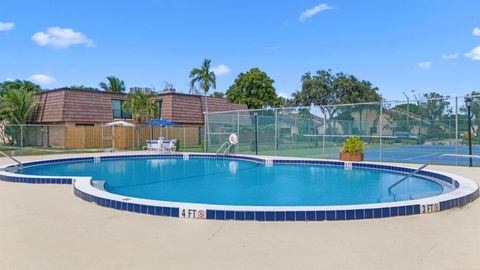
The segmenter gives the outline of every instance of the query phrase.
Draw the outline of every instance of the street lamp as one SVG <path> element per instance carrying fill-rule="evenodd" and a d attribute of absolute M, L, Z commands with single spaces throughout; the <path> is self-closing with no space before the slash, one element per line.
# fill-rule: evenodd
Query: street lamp
<path fill-rule="evenodd" d="M 404 92 L 406 91 L 401 92 L 403 93 L 407 100 L 407 126 L 408 132 L 410 132 L 409 121 L 409 113 L 410 115 L 409 106 L 409 96 Z"/>
<path fill-rule="evenodd" d="M 465 102 L 467 109 L 468 128 L 468 133 L 469 151 L 469 155 L 472 155 L 472 146 L 471 123 L 471 106 L 472 100 L 469 96 L 465 97 Z M 472 159 L 470 156 L 469 161 L 469 166 L 472 167 Z"/>

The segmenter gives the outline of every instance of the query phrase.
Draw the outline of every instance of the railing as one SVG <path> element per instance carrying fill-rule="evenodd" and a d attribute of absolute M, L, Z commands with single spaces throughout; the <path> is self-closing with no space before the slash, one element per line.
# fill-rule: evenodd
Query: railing
<path fill-rule="evenodd" d="M 16 159 L 11 156 L 10 156 L 6 154 L 2 151 L 0 151 L 0 155 L 1 154 L 6 157 L 12 160 L 18 164 L 19 164 L 20 168 L 23 168 L 23 163 Z"/>
<path fill-rule="evenodd" d="M 238 138 L 236 134 L 235 133 L 231 133 L 230 135 L 222 145 L 217 149 L 216 154 L 217 154 L 225 147 L 226 147 L 224 151 L 223 150 L 223 154 L 226 154 L 230 149 L 233 145 L 237 145 L 238 143 Z"/>
<path fill-rule="evenodd" d="M 223 154 L 227 153 L 230 149 L 233 144 L 231 144 L 228 140 L 226 141 L 220 146 L 216 152 L 217 155 L 226 145 L 225 151 L 224 149 Z"/>
<path fill-rule="evenodd" d="M 391 193 L 393 188 L 412 176 L 416 174 L 422 170 L 423 169 L 430 165 L 435 161 L 441 158 L 446 157 L 451 157 L 470 158 L 475 158 L 480 159 L 480 155 L 475 155 L 457 154 L 442 154 L 437 156 L 414 171 L 403 177 L 399 180 L 391 185 L 388 189 L 388 192 Z"/>

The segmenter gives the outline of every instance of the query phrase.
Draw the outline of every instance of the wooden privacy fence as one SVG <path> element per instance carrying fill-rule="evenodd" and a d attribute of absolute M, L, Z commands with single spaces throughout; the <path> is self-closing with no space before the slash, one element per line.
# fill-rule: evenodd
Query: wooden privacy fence
<path fill-rule="evenodd" d="M 201 143 L 201 132 L 200 127 L 176 126 L 163 127 L 157 126 L 114 127 L 101 126 L 87 127 L 75 127 L 65 126 L 65 142 L 64 147 L 68 149 L 109 148 L 128 148 L 141 147 L 146 145 L 146 140 L 158 139 L 160 137 L 167 139 L 175 139 L 179 140 L 181 146 L 198 145 Z"/>

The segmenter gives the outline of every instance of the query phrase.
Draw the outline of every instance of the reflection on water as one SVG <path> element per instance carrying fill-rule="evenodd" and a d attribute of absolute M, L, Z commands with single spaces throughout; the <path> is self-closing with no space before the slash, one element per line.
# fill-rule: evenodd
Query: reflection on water
<path fill-rule="evenodd" d="M 28 174 L 74 176 L 92 176 L 94 180 L 106 180 L 105 189 L 111 192 L 128 196 L 152 199 L 200 203 L 242 205 L 309 206 L 358 204 L 384 202 L 396 200 L 409 200 L 413 198 L 438 195 L 443 192 L 443 187 L 431 181 L 416 177 L 412 177 L 396 187 L 393 195 L 388 193 L 387 188 L 403 176 L 395 173 L 353 168 L 351 171 L 346 171 L 341 167 L 336 167 L 305 165 L 276 165 L 269 167 L 251 162 L 216 159 L 195 159 L 186 160 L 180 159 L 141 158 L 125 160 L 109 160 L 98 163 L 88 162 L 76 162 L 33 167 L 23 169 Z"/>

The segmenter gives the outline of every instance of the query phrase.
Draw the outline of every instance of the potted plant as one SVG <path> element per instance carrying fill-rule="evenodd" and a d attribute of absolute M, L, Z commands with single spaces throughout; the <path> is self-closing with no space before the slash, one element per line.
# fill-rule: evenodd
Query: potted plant
<path fill-rule="evenodd" d="M 363 154 L 364 147 L 364 143 L 361 139 L 360 137 L 349 137 L 344 141 L 342 150 L 340 153 L 340 160 L 347 161 L 363 161 L 364 159 L 364 152 Z"/>

